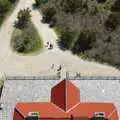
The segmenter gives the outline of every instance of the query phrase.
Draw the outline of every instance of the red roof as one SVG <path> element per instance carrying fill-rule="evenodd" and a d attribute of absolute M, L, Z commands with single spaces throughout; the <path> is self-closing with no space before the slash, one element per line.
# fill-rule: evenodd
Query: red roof
<path fill-rule="evenodd" d="M 116 110 L 115 106 L 111 103 L 82 103 L 78 104 L 75 108 L 70 111 L 69 110 L 69 114 L 73 114 L 75 118 L 76 117 L 83 116 L 87 116 L 89 118 L 93 117 L 94 113 L 97 112 L 104 112 L 107 119 L 108 118 L 109 118 L 112 113 L 116 112 Z"/>
<path fill-rule="evenodd" d="M 52 88 L 51 93 L 51 101 L 49 104 L 48 102 L 46 103 L 41 102 L 37 103 L 18 103 L 16 106 L 14 114 L 13 120 L 24 120 L 24 118 L 28 117 L 29 112 L 38 112 L 41 119 L 44 118 L 44 119 L 57 118 L 55 119 L 62 118 L 66 118 L 71 119 L 71 115 L 74 118 L 83 118 L 83 117 L 87 118 L 91 118 L 94 116 L 95 112 L 103 112 L 105 113 L 105 117 L 109 120 L 118 120 L 118 117 L 117 112 L 115 106 L 111 103 L 84 103 L 80 102 L 80 96 L 79 89 L 75 86 L 69 81 L 68 80 L 64 80 Z"/>
<path fill-rule="evenodd" d="M 57 106 L 52 103 L 18 103 L 16 106 L 16 110 L 20 112 L 18 113 L 20 113 L 25 117 L 27 117 L 29 112 L 39 112 L 40 113 L 40 117 L 43 118 L 50 118 L 54 116 L 56 118 L 68 117 L 68 114 L 67 114 L 63 111 L 57 107 Z"/>
<path fill-rule="evenodd" d="M 51 102 L 55 104 L 59 107 L 65 111 L 67 111 L 80 102 L 80 93 L 79 89 L 70 82 L 68 80 L 64 80 L 52 88 L 51 93 Z"/>

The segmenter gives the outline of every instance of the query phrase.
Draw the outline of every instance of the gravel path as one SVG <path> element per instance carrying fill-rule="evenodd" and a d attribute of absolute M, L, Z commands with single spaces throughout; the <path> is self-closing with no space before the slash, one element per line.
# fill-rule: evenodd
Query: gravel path
<path fill-rule="evenodd" d="M 41 20 L 42 18 L 40 14 L 37 10 L 32 10 L 32 20 L 39 33 L 43 39 L 44 44 L 46 44 L 47 41 L 49 41 L 54 45 L 54 49 L 53 50 L 49 50 L 45 49 L 43 53 L 37 55 L 29 56 L 21 56 L 16 54 L 11 51 L 10 46 L 10 39 L 12 34 L 14 22 L 16 19 L 17 13 L 20 9 L 30 7 L 28 8 L 32 9 L 32 5 L 34 2 L 34 0 L 20 0 L 20 1 L 17 6 L 13 13 L 8 18 L 4 23 L 1 28 L 0 31 L 0 56 L 0 71 L 5 72 L 10 75 L 21 75 L 34 74 L 38 75 L 49 74 L 54 74 L 59 66 L 60 65 L 62 65 L 63 71 L 80 72 L 84 75 L 120 75 L 120 71 L 119 71 L 114 68 L 109 66 L 83 60 L 80 58 L 71 54 L 70 52 L 64 52 L 59 49 L 56 44 L 56 41 L 57 37 L 54 31 L 47 26 L 49 25 L 41 23 Z M 52 69 L 50 68 L 53 63 L 54 63 L 55 67 L 56 68 Z"/>
<path fill-rule="evenodd" d="M 39 102 L 43 101 L 46 102 L 50 100 L 50 96 L 51 88 L 59 82 L 59 81 L 48 80 L 32 81 L 26 81 L 28 80 L 22 81 L 17 81 L 13 80 L 15 81 L 6 81 L 5 86 L 2 97 L 1 101 L 3 105 L 3 109 L 0 113 L 1 114 L 0 117 L 3 117 L 1 120 L 12 120 L 12 118 L 13 110 L 17 102 L 29 102 L 33 101 L 35 102 Z M 80 90 L 81 101 L 84 102 L 111 102 L 115 104 L 119 112 L 120 110 L 120 85 L 119 81 L 102 81 L 104 80 L 98 81 L 92 81 L 85 80 L 81 81 L 72 81 Z M 8 117 L 5 118 L 5 115 L 6 116 Z"/>

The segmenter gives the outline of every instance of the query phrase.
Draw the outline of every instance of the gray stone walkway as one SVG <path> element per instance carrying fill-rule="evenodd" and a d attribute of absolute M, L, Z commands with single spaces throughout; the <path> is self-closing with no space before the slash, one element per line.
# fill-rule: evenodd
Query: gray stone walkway
<path fill-rule="evenodd" d="M 3 108 L 2 112 L 1 110 L 0 113 L 0 120 L 12 120 L 13 112 L 15 106 L 17 102 L 28 102 L 35 101 L 33 102 L 45 101 L 43 102 L 48 101 L 50 100 L 50 96 L 51 88 L 59 82 L 58 80 L 41 80 L 35 81 L 29 80 L 21 81 L 9 80 L 11 81 L 6 81 L 4 91 L 3 89 L 3 93 L 1 101 Z M 107 81 L 103 80 L 99 81 L 96 80 L 92 81 L 84 80 L 82 81 L 71 81 L 80 89 L 81 97 L 81 101 L 84 102 L 113 102 L 119 111 L 120 111 L 120 82 L 118 81 Z"/>

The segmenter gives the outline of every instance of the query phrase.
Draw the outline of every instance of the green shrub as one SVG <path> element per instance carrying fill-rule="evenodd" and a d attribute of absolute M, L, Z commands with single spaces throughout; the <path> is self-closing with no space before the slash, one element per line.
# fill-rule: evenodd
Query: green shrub
<path fill-rule="evenodd" d="M 120 0 L 115 0 L 115 1 L 112 7 L 112 11 L 120 12 Z"/>
<path fill-rule="evenodd" d="M 65 0 L 67 1 L 63 1 L 65 2 L 64 5 L 64 11 L 68 13 L 71 12 L 69 13 L 73 13 L 80 9 L 82 6 L 82 2 L 83 4 L 82 0 Z"/>
<path fill-rule="evenodd" d="M 0 0 L 0 26 L 2 23 L 4 18 L 10 9 L 11 7 L 11 3 L 7 0 Z"/>
<path fill-rule="evenodd" d="M 19 0 L 7 0 L 12 3 L 15 3 Z"/>
<path fill-rule="evenodd" d="M 85 54 L 88 58 L 97 60 L 98 61 L 103 63 L 107 63 L 116 67 L 120 69 L 120 46 L 119 48 L 120 44 L 120 40 L 118 37 L 116 40 L 112 34 L 111 36 L 108 36 L 103 42 L 102 40 L 96 41 L 95 45 L 94 46 L 93 48 L 88 51 L 85 52 Z"/>
<path fill-rule="evenodd" d="M 38 6 L 41 4 L 41 0 L 35 0 L 35 5 Z"/>
<path fill-rule="evenodd" d="M 47 23 L 50 23 L 53 19 L 56 13 L 56 9 L 54 7 L 46 6 L 43 11 L 43 21 Z"/>
<path fill-rule="evenodd" d="M 9 8 L 10 10 L 11 5 L 9 1 L 7 0 L 0 0 L 0 16 L 4 17 L 3 16 L 7 13 L 5 12 L 8 12 Z"/>
<path fill-rule="evenodd" d="M 103 3 L 107 0 L 97 0 L 98 3 Z"/>
<path fill-rule="evenodd" d="M 15 21 L 15 25 L 16 27 L 21 29 L 27 27 L 28 23 L 29 22 L 31 17 L 30 13 L 30 9 L 28 8 L 26 9 L 21 10 L 18 12 L 17 19 L 19 20 Z"/>
<path fill-rule="evenodd" d="M 115 30 L 120 23 L 120 14 L 118 13 L 111 13 L 105 23 L 105 26 L 107 30 Z"/>
<path fill-rule="evenodd" d="M 92 48 L 92 42 L 93 44 L 96 40 L 96 32 L 93 30 L 92 30 L 85 29 L 81 31 L 79 36 L 77 40 L 74 45 L 73 49 L 73 53 L 74 53 L 78 54 L 76 53 L 80 54 L 78 53 L 83 52 Z"/>
<path fill-rule="evenodd" d="M 39 5 L 44 4 L 48 2 L 48 0 L 35 0 L 35 5 L 37 6 L 41 6 Z"/>
<path fill-rule="evenodd" d="M 15 6 L 14 2 L 15 3 L 19 0 L 0 0 L 0 27 L 4 19 L 8 13 L 13 7 L 13 4 Z"/>
<path fill-rule="evenodd" d="M 58 44 L 61 49 L 66 50 L 71 49 L 74 37 L 74 33 L 68 29 L 66 28 L 67 29 L 63 29 L 60 34 L 58 41 Z"/>
<path fill-rule="evenodd" d="M 57 22 L 57 18 L 55 17 L 56 16 L 52 17 L 50 24 L 49 22 L 50 26 L 50 27 L 54 27 L 55 26 Z"/>
<path fill-rule="evenodd" d="M 4 85 L 4 81 L 5 81 L 3 77 L 4 76 L 0 76 L 0 98 L 1 96 Z"/>
<path fill-rule="evenodd" d="M 42 50 L 42 45 L 43 47 L 41 39 L 38 34 L 36 29 L 35 29 L 33 24 L 30 22 L 29 21 L 28 25 L 29 26 L 23 29 L 18 31 L 18 29 L 15 29 L 14 33 L 13 31 L 13 35 L 11 41 L 11 45 L 13 50 L 19 53 L 25 53 L 23 54 L 34 52 L 40 50 Z"/>

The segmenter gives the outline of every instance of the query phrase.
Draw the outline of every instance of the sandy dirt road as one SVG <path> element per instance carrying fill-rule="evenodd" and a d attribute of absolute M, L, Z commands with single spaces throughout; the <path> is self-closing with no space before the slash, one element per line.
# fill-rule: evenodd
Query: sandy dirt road
<path fill-rule="evenodd" d="M 95 62 L 91 62 L 83 60 L 80 58 L 71 54 L 70 52 L 64 52 L 59 49 L 56 43 L 56 41 L 57 37 L 55 33 L 52 29 L 51 30 L 47 24 L 43 24 L 41 21 L 42 17 L 38 11 L 32 9 L 32 5 L 34 2 L 34 0 L 20 0 L 20 1 L 16 7 L 16 8 L 12 14 L 8 18 L 4 23 L 0 29 L 0 71 L 3 72 L 4 72 L 9 75 L 26 75 L 30 74 L 39 75 L 46 75 L 55 74 L 60 64 L 62 67 L 63 74 L 65 71 L 69 71 L 72 73 L 79 72 L 83 75 L 105 75 L 105 76 L 109 75 L 113 76 L 115 75 L 119 76 L 120 75 L 120 71 L 115 69 L 115 68 L 105 65 L 99 64 Z M 32 20 L 34 24 L 37 29 L 43 40 L 43 41 L 45 45 L 47 41 L 49 41 L 54 45 L 54 49 L 50 50 L 49 50 L 45 48 L 43 53 L 31 56 L 26 56 L 18 55 L 15 53 L 11 51 L 10 44 L 10 39 L 12 34 L 14 22 L 16 19 L 17 13 L 20 9 L 25 8 L 26 8 L 28 7 L 33 10 L 32 11 L 31 13 L 32 15 Z M 51 70 L 51 65 L 54 64 L 54 68 L 52 69 Z"/>

